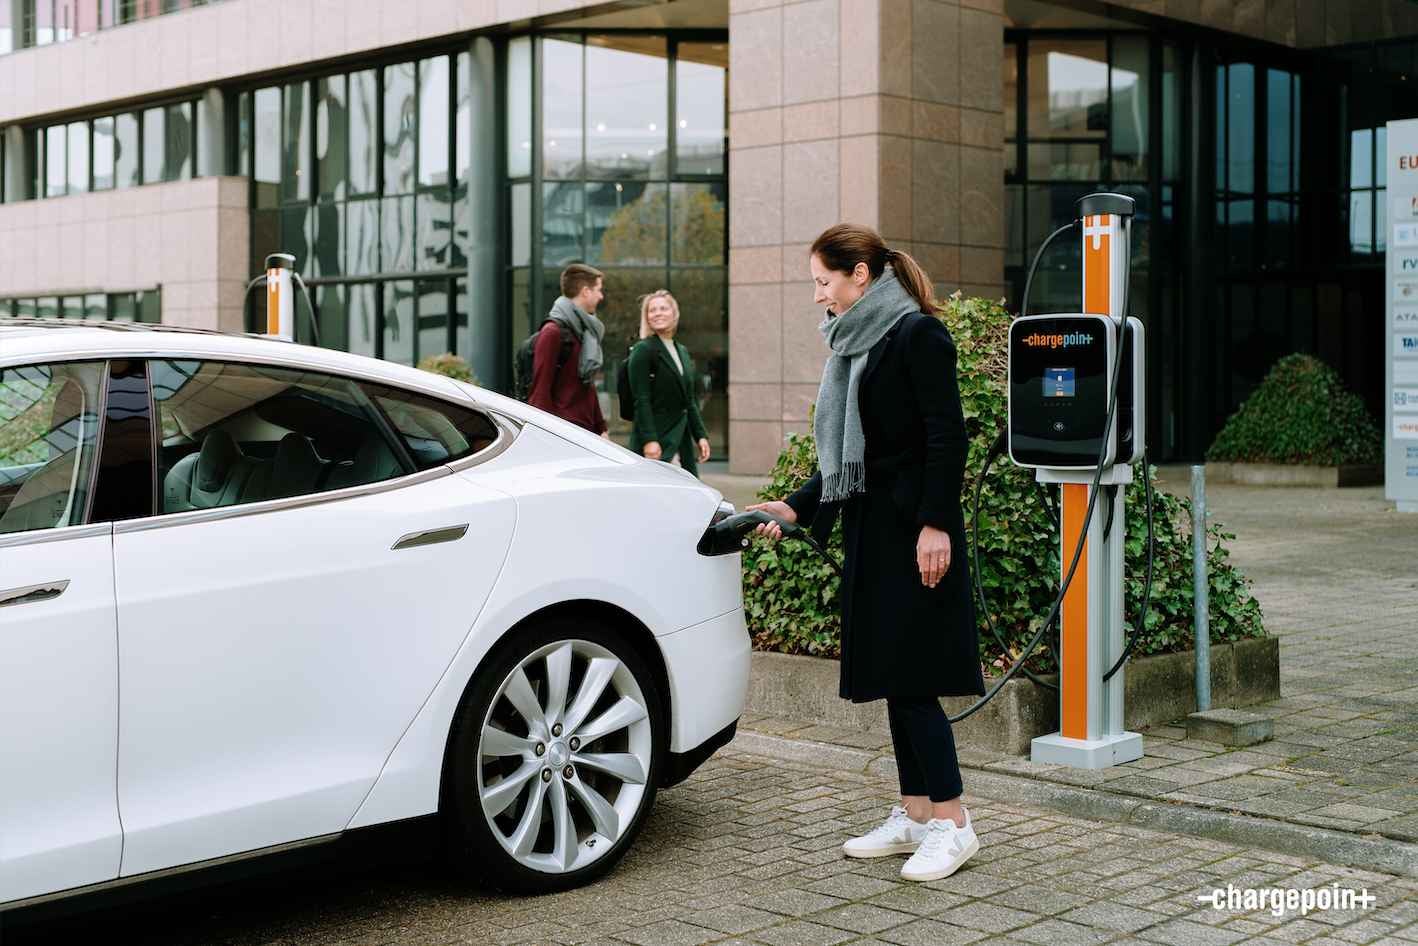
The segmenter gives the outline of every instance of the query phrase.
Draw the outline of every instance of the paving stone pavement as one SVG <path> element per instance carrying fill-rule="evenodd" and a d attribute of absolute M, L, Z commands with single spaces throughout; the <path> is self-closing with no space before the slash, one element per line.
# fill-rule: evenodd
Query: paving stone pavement
<path fill-rule="evenodd" d="M 962 764 L 1141 798 L 1185 802 L 1209 808 L 1418 843 L 1418 516 L 1395 512 L 1380 489 L 1273 488 L 1214 485 L 1207 488 L 1210 518 L 1237 536 L 1227 547 L 1262 605 L 1267 629 L 1280 640 L 1281 699 L 1247 709 L 1273 718 L 1274 740 L 1241 749 L 1189 739 L 1179 725 L 1163 725 L 1144 730 L 1144 759 L 1096 772 L 1031 762 L 1026 757 L 962 749 Z M 745 726 L 772 734 L 890 752 L 889 739 L 786 720 L 748 717 Z M 1189 495 L 1188 469 L 1166 466 L 1159 475 L 1163 488 L 1179 495 Z"/>
<path fill-rule="evenodd" d="M 830 771 L 729 750 L 720 753 L 681 787 L 662 793 L 642 836 L 616 872 L 590 888 L 539 898 L 513 898 L 463 888 L 433 864 L 343 863 L 185 893 L 72 918 L 6 928 L 4 946 L 44 942 L 261 944 L 633 944 L 637 946 L 890 944 L 894 946 L 1148 944 L 1155 946 L 1418 943 L 1418 881 L 1241 848 L 1233 845 L 984 801 L 971 805 L 983 849 L 956 876 L 925 884 L 906 883 L 897 876 L 904 859 L 846 860 L 838 850 L 846 835 L 874 826 L 891 800 L 894 784 L 867 773 Z M 1238 887 L 1366 890 L 1378 899 L 1370 909 L 1274 915 L 1268 910 L 1218 910 L 1195 899 L 1229 883 Z"/>

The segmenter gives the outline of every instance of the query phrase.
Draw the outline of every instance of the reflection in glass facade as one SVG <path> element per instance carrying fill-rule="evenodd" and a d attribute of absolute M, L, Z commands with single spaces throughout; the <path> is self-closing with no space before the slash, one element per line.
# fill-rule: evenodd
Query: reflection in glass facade
<path fill-rule="evenodd" d="M 1129 293 L 1131 312 L 1144 320 L 1149 334 L 1149 353 L 1174 349 L 1178 330 L 1180 265 L 1171 249 L 1181 194 L 1180 73 L 1176 47 L 1146 33 L 1034 33 L 1007 30 L 1004 59 L 1006 268 L 1011 305 L 1017 308 L 1030 261 L 1047 234 L 1074 219 L 1078 198 L 1101 189 L 1125 194 L 1136 200 Z M 1077 311 L 1081 305 L 1079 240 L 1062 237 L 1052 245 L 1031 286 L 1030 312 Z M 1174 450 L 1177 434 L 1170 421 L 1178 408 L 1175 399 L 1181 381 L 1179 364 L 1158 358 L 1149 372 L 1151 441 L 1160 454 Z"/>
<path fill-rule="evenodd" d="M 507 286 L 513 317 L 511 344 L 517 344 L 538 326 L 558 294 L 558 274 L 569 262 L 584 261 L 606 272 L 606 298 L 599 313 L 607 325 L 605 391 L 609 409 L 617 367 L 639 335 L 639 297 L 656 289 L 669 288 L 681 303 L 680 340 L 692 351 L 701 375 L 701 404 L 715 456 L 723 458 L 727 448 L 727 188 L 725 158 L 727 43 L 723 36 L 577 33 L 515 38 L 508 43 L 506 97 L 509 238 Z M 606 409 L 613 436 L 624 442 L 630 427 Z"/>
<path fill-rule="evenodd" d="M 451 296 L 465 286 L 467 225 L 453 207 L 464 202 L 471 173 L 466 135 L 460 153 L 456 114 L 467 116 L 468 53 L 449 53 L 246 91 L 239 95 L 238 166 L 250 174 L 253 192 L 251 271 L 260 273 L 266 255 L 277 250 L 295 254 L 299 271 L 313 289 L 321 344 L 408 364 L 448 351 L 471 357 L 465 304 Z M 302 341 L 311 336 L 302 318 L 296 328 Z"/>

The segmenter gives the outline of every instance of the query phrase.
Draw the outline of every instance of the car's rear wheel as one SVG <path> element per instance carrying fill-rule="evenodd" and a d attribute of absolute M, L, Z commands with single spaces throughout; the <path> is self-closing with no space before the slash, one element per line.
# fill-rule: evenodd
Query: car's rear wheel
<path fill-rule="evenodd" d="M 653 804 L 664 740 L 664 714 L 655 677 L 635 649 L 610 628 L 582 621 L 557 617 L 504 644 L 471 684 L 455 721 L 446 800 L 458 827 L 464 865 L 501 888 L 528 893 L 550 892 L 584 884 L 608 872 L 629 847 Z"/>

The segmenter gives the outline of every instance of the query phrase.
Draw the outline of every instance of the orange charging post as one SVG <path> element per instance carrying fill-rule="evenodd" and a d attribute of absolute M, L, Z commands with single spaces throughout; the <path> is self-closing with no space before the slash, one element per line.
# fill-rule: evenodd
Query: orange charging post
<path fill-rule="evenodd" d="M 277 253 L 266 256 L 267 317 L 265 334 L 281 338 L 288 341 L 294 341 L 295 335 L 294 319 L 295 313 L 292 276 L 295 264 L 295 256 L 284 253 Z"/>
<path fill-rule="evenodd" d="M 1115 438 L 1097 486 L 1110 496 L 1099 496 L 1091 519 L 1087 514 L 1097 461 L 1095 449 L 1085 467 L 1078 461 L 1051 467 L 1047 460 L 1035 463 L 1037 481 L 1061 485 L 1061 578 L 1066 574 L 1081 539 L 1084 547 L 1060 608 L 1060 730 L 1032 740 L 1031 760 L 1098 769 L 1142 757 L 1142 736 L 1124 730 L 1123 668 L 1105 682 L 1104 676 L 1124 648 L 1123 600 L 1124 492 L 1132 477 L 1132 452 L 1112 430 L 1102 436 Z M 1132 201 L 1119 195 L 1095 194 L 1078 202 L 1082 227 L 1082 315 L 1108 328 L 1124 325 L 1129 256 L 1126 217 L 1132 213 Z M 1045 377 L 1057 392 L 1074 396 L 1073 367 L 1059 367 L 1056 378 Z M 1123 348 L 1121 328 L 1110 345 L 1108 359 L 1138 357 Z M 1109 371 L 1102 374 L 1102 404 L 1112 394 Z M 1083 396 L 1085 382 L 1080 368 L 1077 395 Z M 1136 369 L 1124 360 L 1119 378 Z M 1141 429 L 1126 434 L 1137 439 L 1140 452 Z M 1133 374 L 1127 383 L 1140 385 L 1141 377 Z M 1098 372 L 1088 375 L 1096 391 Z M 1054 421 L 1054 429 L 1063 430 L 1063 422 Z M 1059 354 L 1054 360 L 1065 362 L 1070 358 Z M 1135 336 L 1140 347 L 1140 323 Z M 1113 505 L 1106 513 L 1105 499 Z"/>

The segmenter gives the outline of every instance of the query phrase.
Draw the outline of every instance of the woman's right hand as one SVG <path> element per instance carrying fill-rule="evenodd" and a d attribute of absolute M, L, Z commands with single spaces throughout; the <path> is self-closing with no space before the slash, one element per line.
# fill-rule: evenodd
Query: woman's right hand
<path fill-rule="evenodd" d="M 662 457 L 662 450 L 660 444 L 656 441 L 646 442 L 643 448 L 643 454 L 647 459 L 658 460 Z"/>
<path fill-rule="evenodd" d="M 745 511 L 762 511 L 794 524 L 797 520 L 797 513 L 784 501 L 771 501 L 763 503 L 746 506 Z M 777 522 L 771 523 L 762 523 L 755 527 L 755 533 L 764 536 L 773 542 L 782 538 L 782 529 Z"/>

